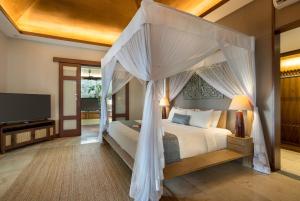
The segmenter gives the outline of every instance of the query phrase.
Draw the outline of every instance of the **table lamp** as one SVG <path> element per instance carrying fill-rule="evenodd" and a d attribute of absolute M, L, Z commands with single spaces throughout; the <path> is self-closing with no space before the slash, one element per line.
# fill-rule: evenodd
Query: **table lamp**
<path fill-rule="evenodd" d="M 159 105 L 162 106 L 162 118 L 164 119 L 168 118 L 165 116 L 167 116 L 166 111 L 166 107 L 170 105 L 169 101 L 167 97 L 163 97 L 160 101 Z"/>
<path fill-rule="evenodd" d="M 245 137 L 245 129 L 244 124 L 243 111 L 248 110 L 252 110 L 252 106 L 247 96 L 243 95 L 238 95 L 234 96 L 231 103 L 229 107 L 229 110 L 236 110 L 236 114 L 235 135 L 237 137 Z"/>

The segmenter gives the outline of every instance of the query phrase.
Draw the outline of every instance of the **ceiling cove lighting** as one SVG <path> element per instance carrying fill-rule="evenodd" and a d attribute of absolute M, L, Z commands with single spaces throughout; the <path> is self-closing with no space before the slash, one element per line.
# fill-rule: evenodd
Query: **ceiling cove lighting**
<path fill-rule="evenodd" d="M 162 1 L 162 2 L 178 9 L 189 13 L 198 16 L 200 16 L 207 11 L 223 1 L 224 0 L 194 0 L 180 1 L 164 0 L 166 1 Z"/>
<path fill-rule="evenodd" d="M 296 70 L 300 69 L 300 54 L 296 54 L 294 55 L 283 57 L 281 58 L 280 65 L 280 71 L 283 72 Z"/>
<path fill-rule="evenodd" d="M 0 0 L 0 9 L 20 33 L 30 35 L 66 40 L 99 45 L 110 46 L 114 43 L 135 14 L 137 10 L 140 0 L 113 0 L 109 1 L 95 0 L 86 0 L 84 1 L 70 0 Z M 156 1 L 170 6 L 197 16 L 204 16 L 213 10 L 229 1 L 227 0 L 156 0 Z"/>

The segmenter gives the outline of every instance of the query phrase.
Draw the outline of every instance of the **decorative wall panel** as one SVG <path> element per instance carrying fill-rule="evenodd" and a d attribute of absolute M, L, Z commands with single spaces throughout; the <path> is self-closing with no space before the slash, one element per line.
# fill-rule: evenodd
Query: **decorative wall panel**
<path fill-rule="evenodd" d="M 183 90 L 183 96 L 185 100 L 190 100 L 209 99 L 223 99 L 224 97 L 225 96 L 211 86 L 199 76 L 196 74 L 194 74 L 186 85 Z"/>

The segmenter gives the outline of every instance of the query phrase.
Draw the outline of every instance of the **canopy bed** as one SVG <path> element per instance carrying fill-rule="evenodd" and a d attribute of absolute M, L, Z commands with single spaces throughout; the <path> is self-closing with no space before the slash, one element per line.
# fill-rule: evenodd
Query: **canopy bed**
<path fill-rule="evenodd" d="M 170 99 L 174 98 L 182 89 L 191 76 L 195 72 L 212 86 L 231 99 L 236 95 L 247 95 L 254 107 L 254 116 L 252 128 L 252 135 L 254 143 L 254 150 L 253 165 L 255 170 L 265 173 L 270 173 L 270 167 L 256 101 L 256 91 L 254 49 L 254 38 L 219 25 L 204 20 L 200 18 L 149 0 L 143 0 L 139 9 L 131 21 L 101 61 L 102 65 L 102 77 L 101 126 L 101 133 L 109 129 L 106 100 L 111 82 L 112 84 L 112 94 L 121 89 L 133 76 L 147 83 L 142 121 L 140 131 L 138 131 L 138 140 L 134 157 L 134 161 L 130 192 L 130 196 L 137 201 L 158 201 L 162 194 L 162 181 L 164 177 L 164 173 L 173 171 L 172 164 L 181 163 L 175 169 L 182 169 L 182 174 L 200 169 L 202 164 L 195 161 L 207 161 L 213 157 L 218 159 L 218 163 L 206 164 L 206 166 L 221 163 L 227 153 L 222 155 L 221 150 L 209 152 L 182 159 L 181 161 L 172 163 L 165 166 L 163 139 L 167 128 L 161 118 L 159 102 L 163 95 L 162 90 L 162 83 L 165 78 L 170 78 Z M 198 164 L 198 168 L 189 170 L 190 164 Z M 113 138 L 107 138 L 109 142 Z"/>
<path fill-rule="evenodd" d="M 253 148 L 251 138 L 247 138 L 249 143 L 242 148 L 246 150 L 237 150 L 236 147 L 227 147 L 229 136 L 233 135 L 230 131 L 224 128 L 226 124 L 227 111 L 223 111 L 220 119 L 218 119 L 218 125 L 215 127 L 204 128 L 174 123 L 166 118 L 163 121 L 164 134 L 163 139 L 164 155 L 166 165 L 164 169 L 164 179 L 169 179 L 212 166 L 223 163 L 242 158 L 251 158 L 253 152 Z M 114 150 L 115 150 L 128 166 L 132 169 L 136 152 L 138 139 L 138 134 L 140 130 L 141 121 L 127 120 L 122 121 L 115 121 L 110 123 L 107 133 L 103 135 L 104 140 L 109 143 Z M 237 142 L 231 145 L 236 146 Z"/>

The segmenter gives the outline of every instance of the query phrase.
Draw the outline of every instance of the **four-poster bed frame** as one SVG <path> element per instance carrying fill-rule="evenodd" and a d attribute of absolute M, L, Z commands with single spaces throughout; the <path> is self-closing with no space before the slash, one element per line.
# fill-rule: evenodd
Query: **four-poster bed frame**
<path fill-rule="evenodd" d="M 165 165 L 164 150 L 162 139 L 164 133 L 159 104 L 161 90 L 158 82 L 169 77 L 176 76 L 180 82 L 173 81 L 173 89 L 182 85 L 183 78 L 181 73 L 187 74 L 192 70 L 196 70 L 209 84 L 231 99 L 236 95 L 243 95 L 248 97 L 253 107 L 254 115 L 251 134 L 254 143 L 253 166 L 255 170 L 265 173 L 270 173 L 270 166 L 262 127 L 256 100 L 255 44 L 255 38 L 207 21 L 202 19 L 155 2 L 151 0 L 143 0 L 139 9 L 131 21 L 101 61 L 102 66 L 102 77 L 101 124 L 101 133 L 108 129 L 109 123 L 107 113 L 107 99 L 110 83 L 113 83 L 112 95 L 132 78 L 136 77 L 144 82 L 148 82 L 145 97 L 141 130 L 139 134 L 129 195 L 136 201 L 160 200 L 163 190 L 161 184 L 164 178 L 170 178 L 239 158 L 249 156 L 252 152 L 252 148 L 247 152 L 238 152 L 243 150 L 243 141 L 237 140 L 227 141 L 235 151 L 229 150 L 213 152 L 182 160 L 169 165 Z M 210 68 L 214 65 L 218 68 Z"/>
<path fill-rule="evenodd" d="M 198 155 L 193 157 L 182 159 L 180 161 L 171 163 L 166 165 L 164 169 L 164 179 L 171 179 L 175 177 L 180 176 L 197 171 L 214 166 L 222 164 L 239 159 L 245 158 L 243 164 L 247 166 L 252 166 L 252 162 L 253 148 L 252 139 L 247 138 L 249 143 L 244 145 L 246 149 L 241 150 L 234 146 L 230 146 L 229 148 Z M 132 171 L 133 168 L 134 160 L 110 135 L 107 131 L 103 136 L 104 141 L 108 143 L 111 147 L 120 157 Z M 227 120 L 227 111 L 223 111 L 220 118 L 218 125 L 219 128 L 225 128 Z"/>

